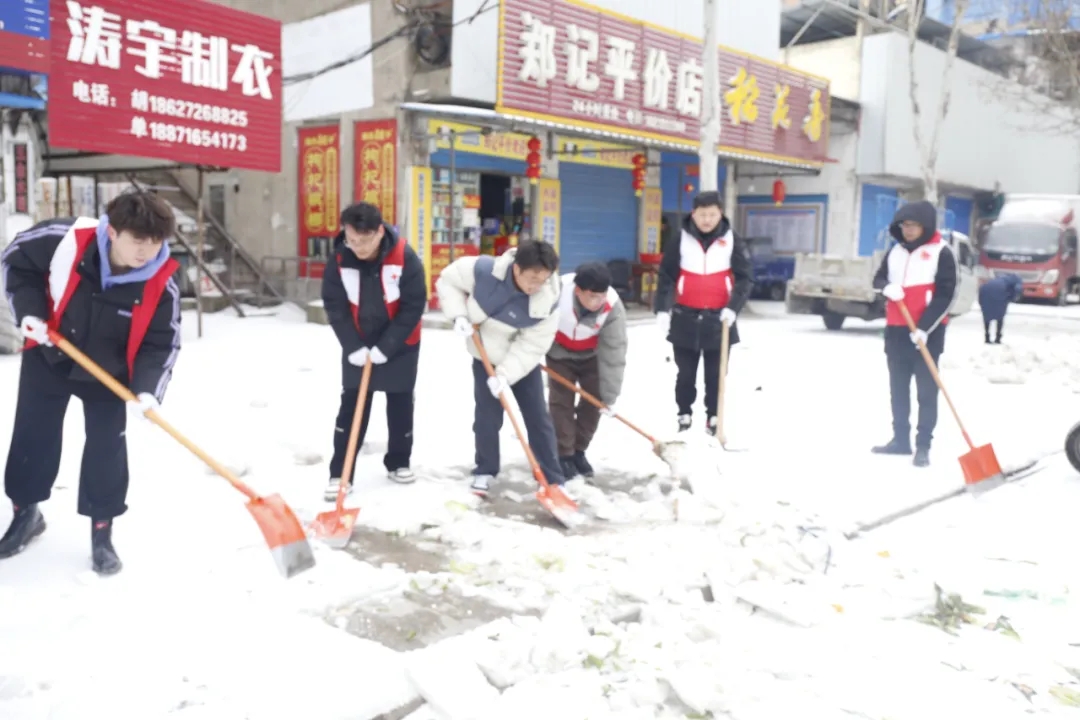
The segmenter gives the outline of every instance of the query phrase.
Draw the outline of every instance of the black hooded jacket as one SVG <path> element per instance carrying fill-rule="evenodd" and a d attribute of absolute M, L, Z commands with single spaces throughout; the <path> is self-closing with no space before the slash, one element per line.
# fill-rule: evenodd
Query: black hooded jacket
<path fill-rule="evenodd" d="M 930 333 L 927 342 L 928 349 L 936 355 L 943 351 L 946 325 L 941 322 L 946 316 L 956 294 L 958 281 L 958 266 L 952 249 L 947 244 L 938 257 L 938 265 L 935 275 L 933 297 L 917 324 L 918 328 Z M 898 209 L 889 228 L 890 235 L 910 252 L 932 241 L 937 235 L 937 209 L 927 201 L 918 201 L 905 204 Z M 912 345 L 907 328 L 892 326 L 886 328 L 886 351 L 895 346 L 908 350 Z M 917 221 L 924 229 L 922 234 L 915 242 L 908 243 L 904 241 L 900 225 L 906 221 Z M 874 289 L 883 289 L 890 281 L 888 274 L 888 251 L 874 278 Z"/>
<path fill-rule="evenodd" d="M 423 264 L 409 245 L 405 245 L 398 311 L 393 319 L 389 318 L 384 297 L 381 273 L 385 258 L 398 239 L 392 229 L 384 225 L 384 237 L 378 254 L 374 260 L 362 261 L 345 244 L 344 233 L 338 234 L 324 272 L 322 287 L 322 299 L 328 319 L 342 347 L 342 384 L 344 388 L 359 388 L 363 368 L 348 363 L 348 355 L 364 347 L 377 347 L 389 359 L 386 364 L 373 366 L 371 390 L 393 393 L 411 392 L 415 387 L 420 343 L 407 345 L 406 340 L 421 321 L 427 302 L 427 290 Z M 351 307 L 340 273 L 341 267 L 359 270 L 360 276 L 359 329 L 353 319 Z"/>

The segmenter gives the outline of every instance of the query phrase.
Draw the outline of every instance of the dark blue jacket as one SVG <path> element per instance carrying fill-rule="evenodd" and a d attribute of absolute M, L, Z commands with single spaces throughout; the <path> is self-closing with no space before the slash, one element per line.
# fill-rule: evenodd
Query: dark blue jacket
<path fill-rule="evenodd" d="M 1018 299 L 1022 296 L 1023 286 L 1022 280 L 1015 273 L 996 277 L 988 281 L 980 287 L 978 299 L 984 320 L 1003 320 L 1009 303 Z"/>

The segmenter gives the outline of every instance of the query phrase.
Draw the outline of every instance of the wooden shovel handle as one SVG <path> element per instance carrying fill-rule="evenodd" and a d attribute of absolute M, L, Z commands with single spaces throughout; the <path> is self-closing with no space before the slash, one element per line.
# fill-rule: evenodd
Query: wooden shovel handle
<path fill-rule="evenodd" d="M 730 325 L 726 322 L 722 322 L 721 349 L 719 368 L 717 408 L 715 437 L 722 445 L 726 444 L 726 437 L 724 427 L 724 410 L 726 387 L 726 379 L 730 345 Z"/>
<path fill-rule="evenodd" d="M 253 501 L 258 501 L 262 498 L 226 467 L 211 457 L 153 410 L 146 410 L 145 417 L 163 430 L 207 465 L 216 473 Z M 56 331 L 49 330 L 50 341 L 96 379 L 125 402 L 138 402 L 138 399 L 132 391 L 123 385 Z"/>
<path fill-rule="evenodd" d="M 343 508 L 346 488 L 352 483 L 352 473 L 358 449 L 360 431 L 368 394 L 373 363 L 369 354 L 363 369 L 356 407 L 353 416 L 344 459 L 337 502 L 339 512 Z"/>
<path fill-rule="evenodd" d="M 608 408 L 604 403 L 577 385 L 571 382 L 557 373 L 547 366 L 541 366 L 544 371 L 554 380 L 568 389 L 578 394 L 588 402 L 601 410 L 607 410 Z M 614 417 L 655 445 L 658 442 L 653 437 L 624 417 L 618 414 L 614 414 Z"/>
<path fill-rule="evenodd" d="M 538 483 L 546 490 L 550 487 L 542 470 L 539 465 L 524 433 L 523 433 L 518 421 L 511 409 L 503 392 L 499 397 L 505 413 L 509 417 L 514 431 L 520 442 L 531 468 L 533 474 Z M 495 369 L 491 363 L 480 337 L 478 329 L 474 326 L 472 338 L 483 365 L 489 377 L 496 377 Z"/>
<path fill-rule="evenodd" d="M 925 344 L 920 339 L 916 338 L 916 343 L 934 380 L 946 401 L 965 440 L 971 450 L 976 449 L 942 381 L 938 368 Z M 893 301 L 898 307 L 911 333 L 915 334 L 918 329 L 905 303 Z"/>

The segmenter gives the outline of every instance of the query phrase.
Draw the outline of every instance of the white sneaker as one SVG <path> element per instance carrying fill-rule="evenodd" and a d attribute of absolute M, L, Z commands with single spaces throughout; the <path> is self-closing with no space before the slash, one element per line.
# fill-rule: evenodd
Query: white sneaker
<path fill-rule="evenodd" d="M 410 484 L 415 482 L 416 476 L 414 472 L 409 468 L 405 467 L 388 472 L 388 479 L 396 483 L 403 484 Z"/>
<path fill-rule="evenodd" d="M 490 484 L 494 479 L 494 477 L 489 475 L 474 475 L 472 481 L 470 488 L 473 493 L 482 498 L 487 498 L 490 488 Z"/>
<path fill-rule="evenodd" d="M 336 500 L 340 486 L 341 480 L 337 478 L 331 478 L 329 481 L 324 493 L 324 500 L 331 502 Z M 347 496 L 352 494 L 354 487 L 350 484 L 345 492 Z"/>

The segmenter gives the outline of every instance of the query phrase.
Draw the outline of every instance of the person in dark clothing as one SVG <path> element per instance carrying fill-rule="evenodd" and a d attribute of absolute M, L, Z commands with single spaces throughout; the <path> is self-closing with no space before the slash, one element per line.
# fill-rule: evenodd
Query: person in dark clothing
<path fill-rule="evenodd" d="M 110 576 L 123 568 L 112 542 L 113 519 L 125 513 L 129 474 L 125 432 L 129 410 L 141 417 L 149 410 L 157 410 L 167 388 L 181 345 L 180 293 L 173 276 L 180 265 L 171 256 L 166 240 L 174 233 L 175 221 L 170 206 L 154 195 L 140 192 L 121 195 L 112 201 L 100 219 L 80 217 L 44 221 L 17 235 L 0 258 L 5 290 L 26 344 L 22 355 L 13 434 L 4 476 L 6 494 L 13 504 L 14 518 L 0 542 L 0 559 L 16 555 L 47 528 L 38 504 L 48 500 L 60 467 L 64 419 L 72 396 L 83 402 L 86 435 L 80 475 L 77 512 L 91 519 L 92 566 L 95 572 Z M 49 331 L 58 332 L 137 396 L 129 407 L 52 344 Z"/>
<path fill-rule="evenodd" d="M 991 343 L 991 322 L 995 323 L 996 331 L 995 344 L 1000 344 L 1002 339 L 1002 327 L 1009 303 L 1019 300 L 1023 294 L 1023 283 L 1020 277 L 1014 274 L 1008 274 L 990 279 L 980 287 L 978 298 L 983 319 L 985 340 L 987 344 Z"/>
<path fill-rule="evenodd" d="M 357 403 L 363 368 L 370 357 L 373 369 L 363 413 L 358 448 L 367 432 L 374 391 L 385 393 L 389 440 L 384 462 L 390 480 L 404 484 L 416 481 L 410 463 L 413 439 L 414 393 L 418 369 L 421 323 L 427 300 L 426 281 L 422 262 L 409 245 L 384 223 L 378 208 L 365 202 L 346 207 L 341 216 L 342 232 L 338 235 L 324 272 L 322 288 L 323 307 L 342 348 L 342 388 L 340 405 L 334 428 L 334 451 L 329 468 L 330 478 L 325 495 L 327 500 L 333 500 L 343 479 L 352 491 L 354 477 L 342 478 L 348 438 Z"/>
<path fill-rule="evenodd" d="M 930 202 L 920 201 L 901 206 L 888 230 L 897 241 L 888 252 L 874 279 L 874 287 L 881 291 L 886 300 L 885 350 L 890 379 L 893 437 L 884 445 L 873 448 L 875 454 L 912 455 L 910 413 L 911 380 L 914 375 L 919 412 L 913 464 L 922 467 L 929 464 L 929 452 L 938 414 L 938 388 L 919 349 L 919 342 L 923 343 L 936 363 L 943 352 L 948 315 L 958 289 L 958 267 L 953 251 L 936 230 L 937 211 Z M 907 308 L 918 329 L 911 333 L 900 309 L 901 303 Z"/>
<path fill-rule="evenodd" d="M 752 264 L 745 243 L 733 232 L 728 218 L 724 216 L 719 192 L 709 191 L 694 197 L 692 214 L 685 220 L 679 236 L 672 239 L 665 248 L 659 268 L 655 307 L 658 323 L 673 346 L 677 373 L 675 393 L 678 410 L 678 425 L 680 432 L 689 429 L 692 422 L 692 407 L 696 397 L 697 370 L 704 355 L 706 430 L 715 434 L 718 394 L 722 324 L 729 324 L 731 346 L 740 342 L 735 319 L 748 300 L 753 284 Z"/>

